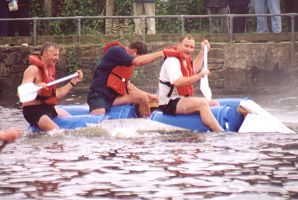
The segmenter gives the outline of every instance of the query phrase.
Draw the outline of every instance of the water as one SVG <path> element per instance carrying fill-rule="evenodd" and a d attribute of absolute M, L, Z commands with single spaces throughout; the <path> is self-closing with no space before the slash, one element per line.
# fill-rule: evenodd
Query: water
<path fill-rule="evenodd" d="M 0 108 L 1 130 L 15 125 L 20 128 L 25 135 L 13 143 L 7 145 L 0 153 L 0 199 L 73 199 L 77 200 L 82 199 L 214 199 L 218 200 L 233 199 L 298 199 L 298 134 L 258 133 L 241 134 L 231 133 L 212 133 L 198 134 L 190 132 L 166 134 L 158 133 L 145 133 L 122 138 L 100 133 L 94 128 L 89 128 L 53 135 L 29 135 L 27 130 L 27 126 L 18 107 L 1 104 L 6 106 Z M 278 118 L 287 123 L 297 133 L 298 116 L 295 98 L 275 98 L 270 102 L 259 95 L 254 99 L 273 114 L 278 114 Z"/>

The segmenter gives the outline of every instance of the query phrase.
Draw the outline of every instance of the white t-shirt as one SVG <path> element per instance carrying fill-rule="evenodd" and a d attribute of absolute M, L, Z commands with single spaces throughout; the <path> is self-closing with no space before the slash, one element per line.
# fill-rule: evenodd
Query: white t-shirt
<path fill-rule="evenodd" d="M 166 59 L 162 65 L 160 72 L 159 80 L 163 81 L 164 82 L 169 82 L 172 84 L 177 80 L 183 76 L 180 65 L 180 62 L 178 58 L 172 57 L 170 57 Z M 175 99 L 180 97 L 180 96 L 177 91 L 176 86 L 174 89 L 171 96 L 169 97 L 167 97 L 168 94 L 171 88 L 166 85 L 159 82 L 159 90 L 158 94 L 159 98 L 159 105 L 166 105 L 171 99 Z"/>

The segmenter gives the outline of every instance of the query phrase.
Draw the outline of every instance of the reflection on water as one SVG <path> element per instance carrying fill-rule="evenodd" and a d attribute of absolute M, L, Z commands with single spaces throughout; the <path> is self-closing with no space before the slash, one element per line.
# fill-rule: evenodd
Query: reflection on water
<path fill-rule="evenodd" d="M 53 137 L 45 135 L 21 138 L 16 143 L 7 145 L 3 150 L 0 156 L 0 199 L 40 198 L 45 199 L 81 199 L 94 197 L 137 199 L 162 199 L 179 198 L 196 199 L 203 198 L 226 199 L 289 199 L 298 198 L 298 134 L 277 134 L 273 133 L 263 134 L 233 134 L 229 133 L 217 134 L 201 134 L 183 133 L 185 134 L 162 135 L 152 138 L 117 139 L 104 136 L 81 136 L 68 134 Z"/>
<path fill-rule="evenodd" d="M 117 138 L 99 131 L 95 128 L 86 128 L 52 136 L 46 135 L 25 135 L 14 143 L 8 145 L 0 152 L 0 199 L 112 199 L 219 199 L 298 199 L 298 134 L 257 133 L 243 134 L 230 133 L 212 134 L 195 134 L 190 132 L 166 134 L 158 133 L 143 133 L 131 138 Z M 24 120 L 19 109 L 0 107 L 1 129 L 16 126 L 22 129 L 26 133 L 27 124 Z"/>

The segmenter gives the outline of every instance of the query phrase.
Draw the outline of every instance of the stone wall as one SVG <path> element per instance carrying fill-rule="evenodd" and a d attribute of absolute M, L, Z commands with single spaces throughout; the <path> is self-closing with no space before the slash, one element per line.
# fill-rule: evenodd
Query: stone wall
<path fill-rule="evenodd" d="M 209 68 L 212 72 L 209 78 L 211 89 L 218 94 L 241 94 L 259 92 L 269 92 L 268 86 L 279 86 L 285 81 L 294 80 L 294 85 L 296 79 L 298 63 L 297 43 L 296 46 L 289 42 L 267 43 L 211 43 L 212 48 L 209 54 Z M 17 86 L 21 84 L 22 76 L 27 64 L 26 58 L 30 53 L 39 51 L 40 46 L 33 47 L 21 46 L 16 46 L 12 47 L 0 47 L 0 92 L 1 98 L 11 97 L 15 95 Z M 57 78 L 68 75 L 76 67 L 82 68 L 85 74 L 85 78 L 83 82 L 77 89 L 82 89 L 82 91 L 86 91 L 92 78 L 97 63 L 100 57 L 101 45 L 83 45 L 79 46 L 61 46 L 61 52 L 59 65 L 57 67 Z M 159 70 L 163 59 L 161 59 L 144 67 L 138 67 L 134 73 L 133 82 L 141 88 L 151 92 L 156 92 L 157 88 Z M 155 51 L 163 48 L 166 44 L 159 42 L 155 42 L 149 44 L 149 51 Z"/>

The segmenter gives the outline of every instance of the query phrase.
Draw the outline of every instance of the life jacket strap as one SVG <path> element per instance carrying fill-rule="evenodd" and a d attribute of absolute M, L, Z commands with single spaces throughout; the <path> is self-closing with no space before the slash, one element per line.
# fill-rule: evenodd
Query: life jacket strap
<path fill-rule="evenodd" d="M 110 73 L 116 76 L 116 77 L 120 79 L 124 84 L 125 82 L 125 87 L 127 94 L 129 94 L 127 86 L 127 82 L 130 80 L 127 80 L 123 77 L 122 77 L 117 74 L 113 72 Z"/>
<path fill-rule="evenodd" d="M 171 88 L 170 89 L 170 90 L 167 95 L 168 99 L 172 94 L 174 89 L 174 86 L 169 82 L 167 82 L 159 80 L 159 82 Z"/>

